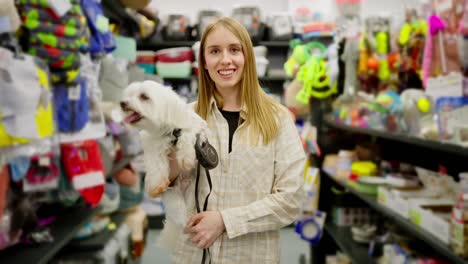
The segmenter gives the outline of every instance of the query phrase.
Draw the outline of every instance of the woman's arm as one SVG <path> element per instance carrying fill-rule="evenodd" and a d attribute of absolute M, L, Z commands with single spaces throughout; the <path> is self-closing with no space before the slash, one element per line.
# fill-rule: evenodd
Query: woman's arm
<path fill-rule="evenodd" d="M 305 158 L 305 155 L 296 127 L 291 117 L 284 117 L 282 123 L 278 136 L 275 143 L 274 163 L 274 179 L 272 193 L 260 200 L 254 202 L 245 206 L 226 209 L 221 211 L 227 234 L 229 238 L 232 238 L 249 233 L 276 230 L 293 222 L 297 217 L 302 199 L 303 174 Z"/>
<path fill-rule="evenodd" d="M 169 155 L 168 154 L 169 166 L 169 175 L 170 185 L 171 187 L 177 177 L 182 171 L 182 169 L 176 158 L 176 154 L 175 151 L 171 151 Z"/>

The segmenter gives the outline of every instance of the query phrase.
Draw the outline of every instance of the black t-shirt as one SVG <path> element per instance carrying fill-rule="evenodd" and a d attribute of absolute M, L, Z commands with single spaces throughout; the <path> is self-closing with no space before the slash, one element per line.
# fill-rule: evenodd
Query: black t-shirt
<path fill-rule="evenodd" d="M 232 148 L 232 142 L 234 133 L 237 128 L 239 123 L 240 113 L 239 111 L 235 112 L 228 111 L 222 110 L 220 108 L 220 111 L 226 120 L 227 120 L 229 128 L 229 153 L 231 152 Z"/>

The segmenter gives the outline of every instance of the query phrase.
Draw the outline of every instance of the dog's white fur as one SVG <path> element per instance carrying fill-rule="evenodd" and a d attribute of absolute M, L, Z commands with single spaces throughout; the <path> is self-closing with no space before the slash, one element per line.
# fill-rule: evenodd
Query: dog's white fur
<path fill-rule="evenodd" d="M 194 190 L 188 190 L 188 184 L 184 184 L 182 179 L 176 179 L 174 185 L 170 188 L 168 155 L 173 148 L 176 153 L 176 159 L 184 170 L 192 169 L 197 161 L 194 147 L 196 140 L 196 134 L 201 132 L 203 136 L 207 124 L 194 112 L 193 108 L 184 102 L 171 88 L 152 81 L 145 81 L 132 83 L 124 90 L 122 102 L 127 105 L 123 109 L 126 115 L 130 116 L 136 112 L 143 117 L 140 121 L 132 124 L 136 127 L 142 129 L 141 136 L 144 152 L 144 158 L 146 170 L 145 185 L 145 192 L 152 197 L 161 195 L 166 211 L 166 220 L 164 228 L 158 241 L 159 246 L 170 249 L 174 248 L 188 220 L 186 198 L 190 195 L 194 195 Z M 171 134 L 175 128 L 181 129 L 181 134 L 174 149 L 172 142 L 175 137 Z"/>

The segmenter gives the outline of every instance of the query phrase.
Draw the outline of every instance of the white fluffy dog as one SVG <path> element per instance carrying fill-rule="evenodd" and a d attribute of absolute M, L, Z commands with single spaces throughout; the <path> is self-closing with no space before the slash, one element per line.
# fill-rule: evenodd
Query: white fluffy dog
<path fill-rule="evenodd" d="M 181 167 L 185 170 L 193 168 L 196 162 L 196 155 L 194 147 L 196 140 L 196 134 L 201 132 L 203 136 L 206 125 L 204 120 L 199 117 L 190 106 L 183 101 L 172 89 L 152 81 L 131 83 L 124 91 L 121 107 L 126 116 L 125 121 L 142 130 L 140 134 L 143 143 L 145 167 L 146 167 L 145 190 L 152 198 L 161 194 L 166 211 L 166 220 L 164 228 L 158 241 L 159 246 L 170 249 L 174 247 L 188 218 L 186 199 L 187 195 L 194 195 L 194 190 L 188 190 L 188 184 L 184 184 L 181 179 L 176 179 L 174 185 L 170 187 L 168 154 L 174 149 L 176 158 Z M 178 128 L 180 136 L 176 137 L 177 132 Z"/>

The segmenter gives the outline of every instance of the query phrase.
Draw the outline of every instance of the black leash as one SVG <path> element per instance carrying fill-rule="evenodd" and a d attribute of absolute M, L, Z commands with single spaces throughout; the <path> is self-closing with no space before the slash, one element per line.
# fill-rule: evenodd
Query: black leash
<path fill-rule="evenodd" d="M 200 171 L 201 165 L 199 162 L 197 168 L 197 173 L 195 189 L 195 198 L 197 213 L 201 212 L 200 208 L 198 186 L 199 188 Z M 208 200 L 212 190 L 212 184 L 211 179 L 208 168 L 205 168 L 205 171 L 210 189 L 208 194 L 205 198 L 205 200 L 203 206 L 203 211 L 207 211 Z M 206 263 L 206 259 L 208 256 L 209 262 L 207 262 L 211 264 L 211 259 L 209 249 L 203 249 L 202 264 Z"/>
<path fill-rule="evenodd" d="M 206 140 L 201 139 L 200 133 L 197 133 L 195 146 L 196 156 L 198 161 L 195 188 L 195 198 L 197 213 L 208 210 L 207 208 L 209 197 L 212 191 L 212 183 L 209 171 L 210 169 L 214 169 L 218 164 L 218 156 L 216 151 L 214 147 Z M 208 181 L 209 187 L 209 192 L 205 198 L 203 205 L 203 211 L 200 207 L 199 196 L 199 189 L 200 175 L 201 167 L 205 168 L 205 173 Z M 211 258 L 209 248 L 207 249 L 203 249 L 202 264 L 205 264 L 207 257 L 209 260 L 208 264 L 211 264 Z M 177 128 L 173 130 L 172 134 L 175 138 L 172 142 L 175 147 L 181 134 L 181 129 Z"/>
<path fill-rule="evenodd" d="M 195 198 L 197 213 L 202 212 L 200 208 L 199 195 L 199 189 L 200 175 L 201 167 L 204 167 L 209 186 L 209 192 L 205 198 L 203 206 L 203 211 L 206 211 L 208 203 L 209 197 L 212 191 L 212 183 L 209 171 L 210 169 L 214 169 L 218 163 L 218 156 L 216 151 L 213 146 L 210 145 L 208 141 L 202 141 L 199 133 L 195 136 L 197 137 L 195 146 L 196 154 L 198 162 L 197 170 L 197 174 L 195 186 Z M 211 264 L 211 258 L 209 249 L 203 249 L 202 264 L 205 264 L 207 257 L 209 260 L 208 264 Z"/>

